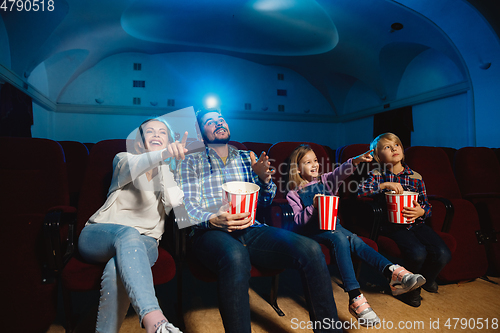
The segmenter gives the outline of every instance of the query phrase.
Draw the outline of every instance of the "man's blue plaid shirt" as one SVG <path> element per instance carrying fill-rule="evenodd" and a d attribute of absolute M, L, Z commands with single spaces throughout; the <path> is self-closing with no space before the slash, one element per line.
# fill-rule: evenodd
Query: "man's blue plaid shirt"
<path fill-rule="evenodd" d="M 204 229 L 209 228 L 208 220 L 212 214 L 216 214 L 222 205 L 223 193 L 222 184 L 231 181 L 239 181 L 252 182 L 260 186 L 258 205 L 263 206 L 267 206 L 271 204 L 276 192 L 276 185 L 271 181 L 267 184 L 261 181 L 258 176 L 253 170 L 251 166 L 250 152 L 239 150 L 229 146 L 229 152 L 225 166 L 222 160 L 213 149 L 206 147 L 203 151 L 187 155 L 185 159 L 180 164 L 177 175 L 177 182 L 184 193 L 184 200 L 186 209 L 192 224 Z M 261 225 L 256 221 L 255 226 Z"/>

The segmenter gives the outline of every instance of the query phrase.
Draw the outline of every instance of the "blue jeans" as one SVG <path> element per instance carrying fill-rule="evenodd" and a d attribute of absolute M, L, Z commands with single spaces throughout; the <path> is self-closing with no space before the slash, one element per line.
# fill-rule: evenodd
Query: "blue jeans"
<path fill-rule="evenodd" d="M 451 259 L 451 253 L 447 246 L 439 235 L 430 227 L 423 222 L 414 226 L 409 231 L 405 226 L 395 225 L 389 225 L 385 227 L 384 232 L 387 236 L 394 240 L 397 244 L 402 253 L 403 259 L 405 264 L 405 268 L 415 273 L 422 274 L 426 279 L 428 284 L 433 283 L 440 272 Z"/>
<path fill-rule="evenodd" d="M 356 277 L 352 262 L 351 254 L 354 254 L 362 260 L 382 273 L 385 267 L 393 264 L 391 262 L 368 245 L 356 235 L 347 230 L 338 223 L 335 231 L 321 231 L 308 236 L 320 243 L 325 245 L 331 250 L 332 259 L 335 258 L 346 291 L 349 291 L 360 288 L 359 284 Z"/>
<path fill-rule="evenodd" d="M 78 248 L 83 258 L 89 262 L 96 263 L 107 263 L 102 276 L 101 291 L 96 328 L 96 332 L 109 333 L 118 332 L 131 302 L 142 323 L 142 318 L 149 312 L 160 309 L 155 293 L 151 268 L 158 256 L 158 244 L 156 239 L 140 234 L 135 228 L 117 224 L 97 223 L 85 226 L 80 234 Z"/>
<path fill-rule="evenodd" d="M 338 319 L 330 277 L 320 246 L 317 242 L 289 231 L 267 226 L 251 227 L 241 231 L 229 233 L 218 230 L 197 230 L 193 238 L 193 251 L 199 260 L 218 276 L 217 283 L 217 291 L 219 303 L 219 309 L 226 333 L 251 333 L 251 328 L 249 297 L 249 284 L 251 265 L 266 269 L 297 269 L 300 273 L 311 320 L 313 322 L 326 320 L 330 323 L 337 323 Z M 333 329 L 318 329 L 313 332 L 338 332 Z"/>

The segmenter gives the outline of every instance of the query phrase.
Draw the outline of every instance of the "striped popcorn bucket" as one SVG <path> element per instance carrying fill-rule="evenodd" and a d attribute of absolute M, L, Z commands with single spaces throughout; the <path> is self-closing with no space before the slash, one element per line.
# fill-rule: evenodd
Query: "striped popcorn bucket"
<path fill-rule="evenodd" d="M 339 197 L 335 196 L 318 196 L 319 225 L 320 230 L 336 230 L 337 217 L 338 211 Z"/>
<path fill-rule="evenodd" d="M 403 194 L 397 194 L 393 192 L 386 192 L 385 194 L 387 205 L 388 218 L 390 222 L 404 224 L 408 223 L 412 223 L 415 221 L 408 222 L 406 218 L 403 217 L 402 212 L 404 207 L 414 207 L 413 202 L 414 200 L 418 200 L 418 193 L 414 192 L 404 191 Z"/>
<path fill-rule="evenodd" d="M 254 183 L 233 181 L 235 182 L 227 182 L 222 185 L 225 195 L 229 204 L 229 208 L 228 212 L 232 214 L 251 212 L 252 224 L 255 222 L 255 218 L 257 205 L 258 196 L 260 187 Z"/>

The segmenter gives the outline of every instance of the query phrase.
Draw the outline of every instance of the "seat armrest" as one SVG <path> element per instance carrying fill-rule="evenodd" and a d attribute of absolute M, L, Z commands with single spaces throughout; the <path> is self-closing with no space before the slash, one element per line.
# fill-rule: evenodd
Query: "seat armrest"
<path fill-rule="evenodd" d="M 428 198 L 430 200 L 435 200 L 440 202 L 444 205 L 446 210 L 446 214 L 442 227 L 441 231 L 447 233 L 449 233 L 451 227 L 451 223 L 453 219 L 454 215 L 454 208 L 452 203 L 449 199 L 442 197 L 433 195 L 429 195 Z"/>
<path fill-rule="evenodd" d="M 43 266 L 43 273 L 42 277 L 43 283 L 53 283 L 65 265 L 74 253 L 75 247 L 76 208 L 71 206 L 57 206 L 51 208 L 45 216 L 43 226 L 43 238 L 46 256 L 46 261 Z"/>
<path fill-rule="evenodd" d="M 340 202 L 340 213 L 343 220 L 343 226 L 349 230 L 371 239 L 377 242 L 378 239 L 380 226 L 384 218 L 384 212 L 380 204 L 371 198 L 365 197 L 358 197 L 354 198 L 343 198 Z"/>
<path fill-rule="evenodd" d="M 293 230 L 295 226 L 294 215 L 293 210 L 287 201 L 286 203 L 282 202 L 282 203 L 279 202 L 275 204 L 281 209 L 282 223 L 282 228 L 286 230 Z"/>
<path fill-rule="evenodd" d="M 190 220 L 184 205 L 175 208 L 175 212 L 174 223 L 172 223 L 172 228 L 174 247 L 174 254 L 177 260 L 184 260 L 186 257 L 187 247 L 187 243 L 189 235 L 192 229 Z"/>
<path fill-rule="evenodd" d="M 294 218 L 293 210 L 289 204 L 287 199 L 281 198 L 277 198 L 279 199 L 274 199 L 270 207 L 268 207 L 270 214 L 271 215 L 277 208 L 279 212 L 274 214 L 278 215 L 279 214 L 281 218 L 281 225 L 278 226 L 268 222 L 266 224 L 292 231 L 295 225 Z M 272 218 L 270 218 L 270 219 L 272 223 Z"/>
<path fill-rule="evenodd" d="M 373 215 L 373 222 L 369 238 L 376 242 L 378 240 L 378 236 L 380 231 L 380 226 L 383 221 L 384 217 L 383 207 L 378 203 L 374 200 L 370 198 L 358 198 L 357 201 L 362 206 L 368 207 Z"/>

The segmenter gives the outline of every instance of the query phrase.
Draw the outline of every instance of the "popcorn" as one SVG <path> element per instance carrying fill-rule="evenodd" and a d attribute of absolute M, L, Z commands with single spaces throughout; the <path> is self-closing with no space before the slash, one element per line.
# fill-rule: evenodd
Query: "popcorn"
<path fill-rule="evenodd" d="M 418 200 L 418 193 L 415 192 L 405 191 L 401 194 L 397 194 L 393 191 L 387 192 L 385 194 L 387 205 L 388 218 L 390 222 L 395 223 L 407 224 L 408 223 L 413 223 L 414 221 L 409 222 L 404 216 L 403 218 L 402 212 L 404 207 L 414 207 L 413 202 L 414 200 Z"/>
<path fill-rule="evenodd" d="M 254 183 L 244 182 L 233 182 L 224 183 L 222 186 L 230 206 L 228 212 L 232 214 L 251 212 L 252 224 L 255 222 L 255 215 L 256 213 L 258 196 L 260 187 Z"/>

